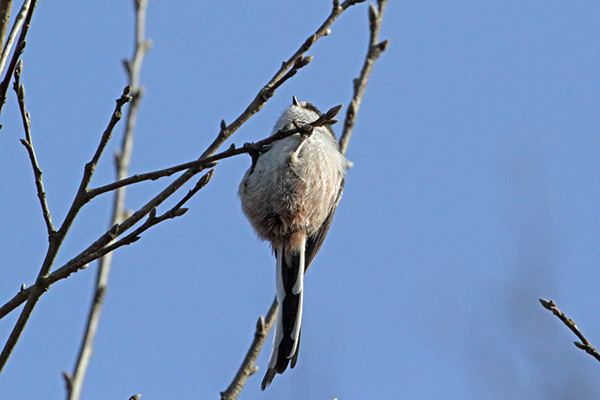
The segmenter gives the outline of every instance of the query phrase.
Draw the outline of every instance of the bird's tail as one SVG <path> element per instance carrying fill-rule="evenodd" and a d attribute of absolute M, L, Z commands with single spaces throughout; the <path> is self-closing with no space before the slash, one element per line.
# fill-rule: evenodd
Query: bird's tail
<path fill-rule="evenodd" d="M 303 239 L 301 246 L 296 248 L 288 248 L 280 246 L 275 249 L 277 264 L 276 270 L 277 290 L 277 299 L 279 307 L 275 331 L 273 339 L 273 347 L 267 372 L 261 385 L 263 391 L 272 381 L 276 374 L 284 373 L 291 359 L 291 369 L 295 366 L 298 354 L 301 328 L 303 290 L 303 281 L 305 269 L 305 239 Z"/>

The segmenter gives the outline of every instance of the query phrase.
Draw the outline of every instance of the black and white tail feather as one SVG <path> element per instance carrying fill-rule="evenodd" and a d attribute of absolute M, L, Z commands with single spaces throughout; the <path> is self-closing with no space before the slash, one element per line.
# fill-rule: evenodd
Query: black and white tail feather
<path fill-rule="evenodd" d="M 273 340 L 273 347 L 267 371 L 261 385 L 262 391 L 269 385 L 277 373 L 283 373 L 291 360 L 291 369 L 295 366 L 298 355 L 301 327 L 303 300 L 303 291 L 305 251 L 304 246 L 299 250 L 286 249 L 280 245 L 275 251 L 276 261 L 277 300 L 280 305 Z"/>

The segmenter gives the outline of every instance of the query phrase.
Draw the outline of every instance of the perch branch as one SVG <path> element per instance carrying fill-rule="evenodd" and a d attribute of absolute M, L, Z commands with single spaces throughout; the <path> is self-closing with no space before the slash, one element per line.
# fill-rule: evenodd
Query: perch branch
<path fill-rule="evenodd" d="M 59 268 L 47 277 L 45 284 L 49 286 L 60 280 L 67 278 L 73 273 L 85 268 L 89 263 L 106 255 L 123 246 L 133 243 L 139 239 L 141 234 L 150 228 L 166 220 L 175 218 L 181 216 L 188 210 L 182 207 L 185 203 L 209 182 L 213 175 L 214 170 L 209 170 L 198 182 L 193 189 L 188 192 L 181 201 L 177 203 L 174 207 L 160 216 L 156 216 L 156 208 L 153 208 L 148 214 L 147 220 L 141 225 L 129 234 L 111 244 L 110 243 L 115 240 L 119 225 L 115 225 L 112 229 L 105 234 L 86 250 L 63 266 Z"/>
<path fill-rule="evenodd" d="M 580 342 L 574 342 L 575 346 L 593 356 L 596 360 L 600 361 L 600 354 L 591 344 L 580 331 L 573 320 L 569 318 L 561 311 L 557 308 L 555 303 L 551 300 L 547 300 L 543 298 L 538 298 L 542 306 L 553 313 L 557 317 L 582 341 Z"/>
<path fill-rule="evenodd" d="M 211 156 L 203 157 L 197 160 L 185 163 L 164 169 L 142 174 L 138 174 L 107 185 L 89 190 L 90 199 L 107 192 L 136 183 L 149 180 L 156 180 L 163 177 L 170 176 L 175 173 L 192 168 L 201 168 L 201 170 L 215 166 L 217 161 L 249 152 L 247 144 L 241 147 L 236 147 L 233 144 L 229 149 L 217 154 Z M 339 121 L 333 119 L 337 114 L 342 106 L 340 105 L 333 108 L 312 123 L 301 127 L 288 130 L 282 129 L 269 137 L 251 145 L 256 148 L 265 146 L 276 140 L 301 132 L 306 132 L 316 127 L 327 125 L 332 125 Z"/>

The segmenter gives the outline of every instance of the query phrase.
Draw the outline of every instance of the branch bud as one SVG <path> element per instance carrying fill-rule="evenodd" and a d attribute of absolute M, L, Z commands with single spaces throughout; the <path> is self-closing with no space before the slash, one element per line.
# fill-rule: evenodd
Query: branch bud
<path fill-rule="evenodd" d="M 334 107 L 329 110 L 325 115 L 326 119 L 330 120 L 331 119 L 337 115 L 342 108 L 343 107 L 343 103 L 339 105 Z"/>
<path fill-rule="evenodd" d="M 369 17 L 370 23 L 371 25 L 375 24 L 376 21 L 379 16 L 379 12 L 376 7 L 372 2 L 369 6 Z"/>

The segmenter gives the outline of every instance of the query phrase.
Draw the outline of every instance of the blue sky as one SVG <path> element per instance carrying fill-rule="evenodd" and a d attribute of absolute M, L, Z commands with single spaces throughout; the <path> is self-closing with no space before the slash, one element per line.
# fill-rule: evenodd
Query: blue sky
<path fill-rule="evenodd" d="M 600 247 L 600 123 L 598 66 L 600 58 L 600 4 L 593 2 L 390 1 L 380 37 L 391 42 L 377 63 L 363 101 L 347 155 L 355 166 L 348 173 L 345 193 L 325 243 L 307 275 L 301 352 L 296 368 L 278 377 L 264 394 L 258 389 L 268 361 L 271 338 L 258 360 L 259 373 L 249 379 L 241 399 L 354 399 L 377 398 L 420 399 L 588 399 L 600 396 L 599 363 L 573 346 L 574 336 L 536 301 L 538 297 L 552 298 L 575 321 L 592 343 L 600 346 L 598 298 Z M 221 161 L 210 184 L 190 201 L 187 215 L 146 232 L 140 241 L 115 253 L 109 291 L 81 399 L 123 399 L 140 392 L 144 399 L 217 398 L 230 382 L 250 345 L 257 317 L 266 312 L 275 293 L 274 262 L 267 244 L 258 241 L 241 212 L 236 187 L 251 162 L 247 156 Z M 137 125 L 131 174 L 146 172 L 195 159 L 216 136 L 221 119 L 232 122 L 285 61 L 330 13 L 331 1 L 295 2 L 162 2 L 150 0 L 146 34 L 154 43 L 143 64 L 142 83 L 146 88 Z M 28 38 L 23 75 L 35 144 L 55 224 L 61 222 L 126 80 L 120 61 L 132 55 L 133 5 L 128 1 L 39 3 Z M 40 302 L 0 379 L 2 399 L 64 398 L 62 371 L 73 369 L 95 278 L 95 265 L 51 287 Z M 10 93 L 0 119 L 0 210 L 0 304 L 10 299 L 22 284 L 32 285 L 46 250 L 46 236 L 27 155 L 19 140 L 23 135 L 14 94 Z M 309 53 L 315 60 L 290 81 L 226 145 L 263 139 L 294 95 L 325 110 L 352 98 L 352 81 L 359 73 L 367 45 L 367 4 L 348 9 Z M 112 197 L 103 195 L 84 207 L 55 264 L 61 266 L 106 230 Z M 126 207 L 136 210 L 171 180 L 165 179 L 129 188 Z M 121 124 L 91 184 L 96 187 L 113 180 L 112 154 L 119 142 Z M 0 337 L 4 341 L 18 316 L 14 313 L 0 321 Z"/>

